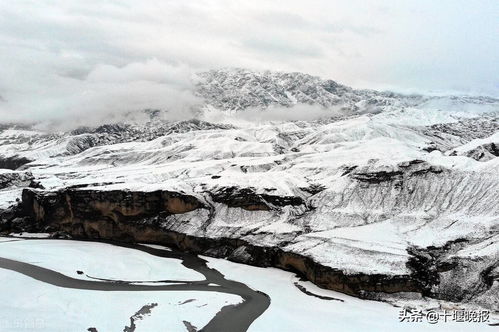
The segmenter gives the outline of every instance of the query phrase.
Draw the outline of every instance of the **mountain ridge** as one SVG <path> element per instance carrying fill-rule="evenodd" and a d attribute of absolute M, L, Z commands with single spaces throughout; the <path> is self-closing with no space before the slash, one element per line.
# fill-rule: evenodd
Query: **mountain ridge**
<path fill-rule="evenodd" d="M 323 267 L 332 279 L 352 275 L 373 281 L 398 279 L 416 284 L 421 293 L 444 300 L 477 304 L 498 311 L 496 300 L 499 288 L 499 270 L 495 264 L 499 255 L 499 205 L 499 157 L 499 101 L 482 97 L 410 97 L 374 92 L 362 92 L 331 83 L 333 94 L 326 90 L 319 79 L 304 75 L 296 82 L 280 80 L 281 74 L 225 74 L 223 79 L 216 73 L 200 92 L 207 95 L 203 111 L 210 112 L 221 106 L 221 122 L 204 121 L 201 112 L 198 119 L 167 121 L 160 111 L 148 111 L 127 121 L 55 133 L 24 127 L 3 127 L 0 131 L 0 158 L 14 169 L 0 171 L 4 188 L 0 189 L 0 229 L 7 232 L 29 230 L 56 230 L 93 238 L 136 235 L 149 226 L 157 236 L 172 233 L 180 244 L 186 238 L 205 243 L 219 243 L 218 255 L 252 262 L 264 252 L 284 252 L 289 264 L 305 264 L 293 254 Z M 289 95 L 316 97 L 318 107 L 340 100 L 313 120 L 254 121 L 247 117 L 240 121 L 240 114 L 266 113 L 276 106 L 292 112 Z M 157 197 L 158 193 L 167 193 L 168 205 L 142 217 L 148 206 L 148 196 Z M 30 215 L 16 215 L 19 200 L 31 209 Z M 260 95 L 276 90 L 281 91 L 276 99 Z M 90 217 L 89 221 L 74 218 L 74 213 Z M 327 112 L 341 104 L 343 113 Z M 56 197 L 65 208 L 59 208 L 51 203 Z M 422 269 L 419 262 L 426 259 L 431 263 Z M 376 289 L 369 281 L 365 289 Z M 375 110 L 369 108 L 371 97 Z M 53 214 L 53 221 L 43 217 Z"/>

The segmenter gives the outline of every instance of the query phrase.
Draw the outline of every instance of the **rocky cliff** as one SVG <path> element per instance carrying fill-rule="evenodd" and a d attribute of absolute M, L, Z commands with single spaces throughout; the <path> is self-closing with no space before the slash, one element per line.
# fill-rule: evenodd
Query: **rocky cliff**
<path fill-rule="evenodd" d="M 209 231 L 216 218 L 217 211 L 208 199 L 169 191 L 138 192 L 111 190 L 105 191 L 82 189 L 69 189 L 53 192 L 34 189 L 25 189 L 22 196 L 22 202 L 17 213 L 25 218 L 24 222 L 32 227 L 32 231 L 49 231 L 59 236 L 63 234 L 82 239 L 97 239 L 162 244 L 201 254 L 225 258 L 238 262 L 267 267 L 277 267 L 295 272 L 320 286 L 360 297 L 379 298 L 379 293 L 415 292 L 423 295 L 456 302 L 476 302 L 497 311 L 496 303 L 492 301 L 495 293 L 494 284 L 498 276 L 498 261 L 476 261 L 455 255 L 461 249 L 476 245 L 476 241 L 461 239 L 449 242 L 441 247 L 408 247 L 407 274 L 349 272 L 328 266 L 282 242 L 271 245 L 262 245 L 249 235 L 224 233 L 224 237 Z M 217 196 L 218 203 L 233 207 L 236 201 L 238 207 L 254 213 L 258 210 L 268 214 L 269 206 L 259 209 L 240 205 L 241 193 L 223 191 L 223 199 Z M 254 199 L 249 195 L 247 198 L 254 207 Z M 390 181 L 382 177 L 379 182 Z"/>
<path fill-rule="evenodd" d="M 65 190 L 57 192 L 46 192 L 28 189 L 23 191 L 23 200 L 18 214 L 26 217 L 25 222 L 35 226 L 37 231 L 49 231 L 59 236 L 65 234 L 78 239 L 97 239 L 162 244 L 201 254 L 225 258 L 238 262 L 267 267 L 277 267 L 292 271 L 323 287 L 358 296 L 368 296 L 369 292 L 421 292 L 422 287 L 417 280 L 408 275 L 365 274 L 361 273 L 347 274 L 340 270 L 321 265 L 309 257 L 284 250 L 279 246 L 261 246 L 233 237 L 216 237 L 193 235 L 178 230 L 183 227 L 168 222 L 170 216 L 192 212 L 202 215 L 206 207 L 195 197 L 179 193 L 158 191 L 154 192 L 138 192 L 79 190 Z M 230 197 L 226 195 L 223 204 L 232 204 L 241 198 L 238 194 Z M 204 222 L 209 222 L 209 216 Z"/>

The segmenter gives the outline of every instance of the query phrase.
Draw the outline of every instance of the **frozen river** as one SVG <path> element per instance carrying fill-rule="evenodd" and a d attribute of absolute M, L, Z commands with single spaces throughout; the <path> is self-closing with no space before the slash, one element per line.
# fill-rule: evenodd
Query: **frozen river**
<path fill-rule="evenodd" d="M 180 252 L 165 247 L 144 245 L 128 246 L 106 243 L 61 240 L 0 238 L 0 331 L 48 331 L 53 332 L 94 331 L 152 331 L 356 331 L 360 330 L 379 331 L 405 330 L 467 331 L 471 326 L 449 323 L 436 325 L 399 323 L 398 316 L 400 309 L 385 303 L 362 300 L 334 292 L 320 289 L 308 282 L 301 281 L 291 273 L 269 268 L 259 268 Z M 490 331 L 490 326 L 474 324 L 472 329 Z"/>

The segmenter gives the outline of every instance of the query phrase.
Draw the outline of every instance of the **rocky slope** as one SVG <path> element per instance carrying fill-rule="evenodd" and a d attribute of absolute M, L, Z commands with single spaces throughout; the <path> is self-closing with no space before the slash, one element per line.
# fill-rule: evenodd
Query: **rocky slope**
<path fill-rule="evenodd" d="M 3 126 L 0 130 L 0 158 L 4 163 L 0 191 L 1 224 L 4 231 L 38 230 L 63 231 L 77 237 L 102 238 L 172 244 L 184 249 L 264 266 L 275 266 L 296 271 L 322 286 L 361 296 L 374 296 L 373 292 L 413 292 L 452 301 L 471 303 L 498 310 L 499 241 L 499 161 L 497 157 L 499 101 L 485 97 L 441 97 L 411 96 L 352 89 L 328 80 L 297 73 L 255 73 L 243 70 L 222 70 L 201 74 L 196 93 L 206 101 L 199 111 L 199 119 L 176 122 L 161 120 L 156 112 L 148 111 L 147 121 L 140 123 L 127 120 L 94 128 L 80 128 L 65 132 L 46 132 L 27 127 Z M 238 122 L 238 115 L 253 108 L 264 111 L 270 106 L 285 107 L 286 112 L 294 112 L 301 103 L 325 108 L 322 118 L 309 121 Z M 221 123 L 207 123 L 202 115 L 215 109 L 227 113 Z M 14 207 L 22 197 L 22 206 Z"/>

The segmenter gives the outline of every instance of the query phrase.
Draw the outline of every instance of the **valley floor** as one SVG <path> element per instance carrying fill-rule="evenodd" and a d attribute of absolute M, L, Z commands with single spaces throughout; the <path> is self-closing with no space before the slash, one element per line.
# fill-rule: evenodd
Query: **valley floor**
<path fill-rule="evenodd" d="M 203 328 L 224 306 L 241 304 L 243 300 L 240 296 L 214 291 L 185 290 L 173 291 L 105 291 L 59 287 L 5 268 L 0 270 L 0 331 L 65 331 L 139 331 L 192 331 Z M 219 271 L 228 279 L 237 281 L 270 296 L 270 306 L 249 326 L 249 331 L 418 331 L 491 331 L 495 329 L 485 323 L 457 323 L 453 322 L 430 324 L 425 321 L 412 323 L 399 321 L 400 308 L 386 303 L 362 300 L 331 291 L 321 289 L 308 282 L 300 281 L 294 274 L 276 269 L 254 267 L 235 263 L 220 259 L 203 257 L 209 267 Z M 104 243 L 61 240 L 9 238 L 0 237 L 0 257 L 8 261 L 13 260 L 60 273 L 68 277 L 90 283 L 103 279 L 117 280 L 119 285 L 134 285 L 167 287 L 182 282 L 195 284 L 203 281 L 203 275 L 181 264 L 181 260 L 153 255 L 143 251 Z M 435 301 L 424 303 L 427 309 L 438 307 L 442 304 Z M 150 246 L 157 249 L 171 250 L 158 246 Z M 216 286 L 211 283 L 206 287 Z"/>

